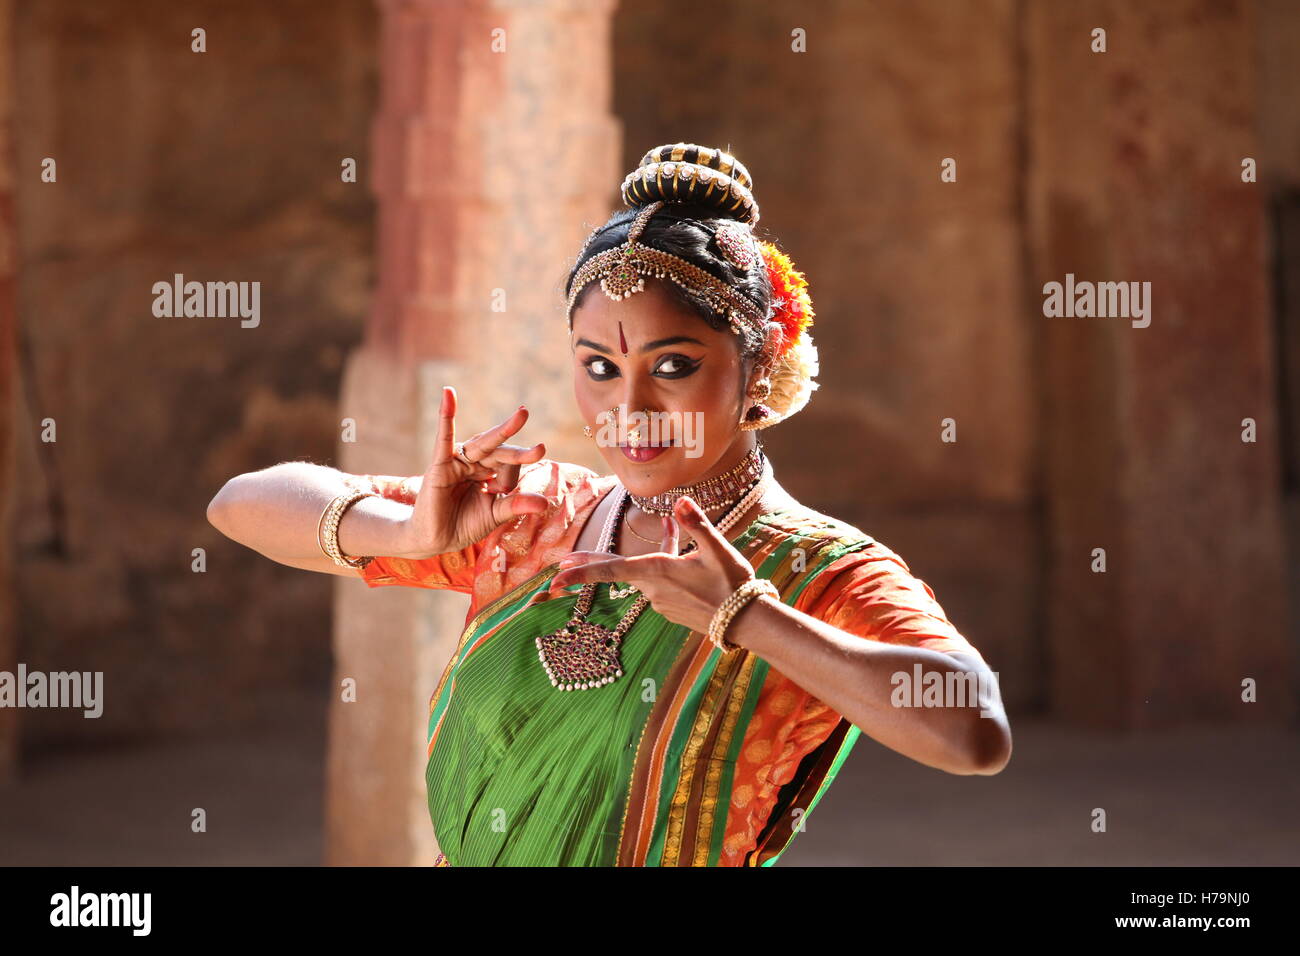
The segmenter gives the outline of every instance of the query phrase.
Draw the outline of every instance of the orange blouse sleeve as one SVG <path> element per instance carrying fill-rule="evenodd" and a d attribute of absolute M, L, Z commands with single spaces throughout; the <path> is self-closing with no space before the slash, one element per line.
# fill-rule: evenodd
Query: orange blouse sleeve
<path fill-rule="evenodd" d="M 470 614 L 510 588 L 526 580 L 573 549 L 580 526 L 574 518 L 585 517 L 617 479 L 599 476 L 584 466 L 545 459 L 521 467 L 516 490 L 539 493 L 559 503 L 541 513 L 522 514 L 498 526 L 484 538 L 460 550 L 416 560 L 385 556 L 377 557 L 358 573 L 369 587 L 404 586 L 447 589 L 471 594 Z M 413 479 L 389 476 L 350 476 L 349 485 L 408 504 L 414 504 Z"/>
<path fill-rule="evenodd" d="M 867 546 L 839 557 L 810 583 L 797 605 L 814 617 L 846 631 L 872 640 L 925 648 L 948 653 L 959 651 L 982 659 L 977 650 L 951 622 L 928 584 L 913 575 L 903 558 L 879 542 L 872 540 Z"/>
<path fill-rule="evenodd" d="M 402 586 L 445 589 L 469 593 L 473 586 L 475 567 L 484 542 L 475 542 L 460 550 L 421 559 L 410 559 L 387 556 L 377 556 L 364 568 L 358 570 L 358 574 L 369 587 Z M 357 490 L 371 492 L 409 505 L 414 503 L 416 495 L 409 478 L 378 475 L 349 475 L 348 484 Z"/>

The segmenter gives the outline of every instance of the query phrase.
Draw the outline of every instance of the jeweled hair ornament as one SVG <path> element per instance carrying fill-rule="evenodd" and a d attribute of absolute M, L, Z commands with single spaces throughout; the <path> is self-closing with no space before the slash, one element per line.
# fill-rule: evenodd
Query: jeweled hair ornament
<path fill-rule="evenodd" d="M 667 279 L 695 293 L 715 312 L 725 315 L 734 332 L 740 333 L 746 325 L 761 334 L 766 330 L 766 316 L 759 306 L 732 286 L 684 259 L 639 242 L 640 236 L 652 216 L 667 204 L 658 199 L 641 209 L 629 230 L 627 240 L 623 245 L 594 255 L 584 263 L 575 276 L 567 307 L 567 321 L 571 331 L 574 308 L 578 298 L 589 283 L 596 280 L 609 299 L 619 301 L 645 289 L 645 278 Z"/>

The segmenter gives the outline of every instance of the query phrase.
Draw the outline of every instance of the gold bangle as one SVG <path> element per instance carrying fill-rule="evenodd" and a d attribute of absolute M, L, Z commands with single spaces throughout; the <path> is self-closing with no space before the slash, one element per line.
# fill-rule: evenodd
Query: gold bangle
<path fill-rule="evenodd" d="M 740 649 L 739 646 L 725 639 L 724 634 L 731 621 L 740 610 L 753 599 L 764 594 L 780 599 L 779 592 L 769 579 L 753 578 L 740 586 L 721 604 L 711 620 L 708 632 L 708 638 L 723 654 Z"/>
<path fill-rule="evenodd" d="M 317 536 L 317 542 L 323 555 L 328 558 L 331 558 L 322 538 L 322 531 L 326 517 L 337 498 L 330 501 L 324 508 L 318 521 Z"/>
<path fill-rule="evenodd" d="M 350 507 L 362 498 L 376 496 L 369 492 L 359 491 L 340 495 L 333 499 L 326 508 L 321 520 L 324 527 L 324 534 L 322 547 L 328 557 L 340 566 L 355 569 L 365 568 L 372 561 L 374 557 L 347 557 L 341 551 L 338 544 L 338 531 L 343 516 Z M 320 536 L 318 528 L 318 540 Z"/>

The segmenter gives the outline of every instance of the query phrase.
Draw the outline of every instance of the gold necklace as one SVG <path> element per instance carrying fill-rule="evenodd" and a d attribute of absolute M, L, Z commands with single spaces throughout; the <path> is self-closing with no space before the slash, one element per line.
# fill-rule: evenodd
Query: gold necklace
<path fill-rule="evenodd" d="M 583 585 L 571 618 L 556 631 L 537 637 L 535 641 L 540 663 L 553 687 L 563 691 L 595 689 L 623 676 L 620 652 L 623 637 L 649 602 L 644 594 L 639 595 L 612 630 L 587 620 L 599 585 L 593 582 Z M 725 533 L 759 500 L 772 475 L 769 465 L 742 498 L 718 523 L 719 530 Z M 614 535 L 632 498 L 624 487 L 614 492 L 619 495 L 606 521 L 596 551 L 613 551 Z"/>
<path fill-rule="evenodd" d="M 631 495 L 632 499 L 643 512 L 662 516 L 670 515 L 679 497 L 688 495 L 705 511 L 720 505 L 729 504 L 742 494 L 762 475 L 767 464 L 767 459 L 760 439 L 750 450 L 739 463 L 723 474 L 690 485 L 675 487 L 657 495 L 646 497 Z"/>
<path fill-rule="evenodd" d="M 624 514 L 623 526 L 636 537 L 643 541 L 656 545 L 661 545 L 663 541 L 651 539 L 639 534 L 632 525 L 630 517 Z"/>

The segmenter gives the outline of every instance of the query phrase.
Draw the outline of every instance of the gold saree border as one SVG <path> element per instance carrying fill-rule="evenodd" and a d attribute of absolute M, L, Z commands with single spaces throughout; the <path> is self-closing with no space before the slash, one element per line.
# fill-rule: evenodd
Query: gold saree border
<path fill-rule="evenodd" d="M 712 648 L 698 632 L 690 632 L 643 727 L 633 765 L 620 833 L 618 866 L 643 866 L 651 840 L 664 767 L 663 751 L 656 745 L 663 739 L 664 726 L 670 727 L 666 740 L 671 738 L 689 693 L 708 659 Z M 635 820 L 634 830 L 628 831 L 628 820 Z M 647 750 L 644 745 L 647 739 L 653 743 Z"/>
<path fill-rule="evenodd" d="M 747 651 L 720 661 L 711 674 L 690 729 L 687 744 L 678 764 L 679 774 L 667 811 L 661 866 L 707 866 L 719 815 L 720 782 L 737 729 L 736 725 L 754 681 L 754 669 L 761 659 Z M 677 734 L 685 703 L 716 650 L 698 634 L 689 666 L 658 701 L 642 734 L 632 772 L 617 865 L 645 866 L 653 843 L 671 742 Z M 829 767 L 833 764 L 850 724 L 843 718 L 819 748 L 810 752 L 814 769 L 803 783 L 813 785 L 807 794 L 801 789 L 795 797 L 813 801 Z M 752 537 L 746 547 L 747 556 L 755 570 L 763 565 L 787 540 L 780 535 Z M 831 523 L 803 534 L 820 540 L 818 548 L 834 549 L 847 540 L 855 547 L 870 536 L 846 535 Z M 773 570 L 771 579 L 782 595 L 783 604 L 805 571 L 794 569 L 788 556 Z M 770 817 L 742 865 L 774 835 L 776 820 Z M 780 854 L 793 837 L 791 833 L 777 848 L 767 848 L 764 859 Z M 628 820 L 636 821 L 632 830 L 627 829 Z M 763 672 L 762 679 L 767 680 L 771 671 Z"/>
<path fill-rule="evenodd" d="M 704 738 L 692 756 L 690 746 L 683 756 L 683 773 L 669 810 L 669 828 L 662 866 L 707 866 L 711 850 L 713 831 L 717 821 L 720 783 L 734 739 L 740 714 L 748 697 L 759 657 L 746 650 L 732 656 L 731 667 L 717 669 L 712 676 L 710 688 L 726 698 L 720 713 L 703 704 L 697 715 L 691 739 Z M 755 545 L 747 556 L 757 570 L 778 548 L 782 541 L 775 535 L 769 540 L 754 539 Z M 773 570 L 772 582 L 785 602 L 796 575 L 788 559 Z M 692 761 L 686 770 L 688 756 Z"/>
<path fill-rule="evenodd" d="M 677 731 L 681 716 L 692 689 L 715 653 L 713 646 L 698 632 L 691 632 L 643 728 L 628 789 L 617 860 L 619 866 L 644 866 L 653 840 L 669 746 Z M 760 566 L 779 543 L 776 538 L 762 539 L 755 535 L 750 540 L 751 549 L 748 558 L 754 567 Z M 755 519 L 764 525 L 777 514 L 785 513 L 784 508 Z M 628 829 L 628 821 L 634 821 L 632 829 Z"/>
<path fill-rule="evenodd" d="M 757 658 L 746 652 L 721 661 L 714 668 L 695 716 L 680 766 L 678 782 L 669 810 L 661 866 L 698 865 L 694 839 L 687 845 L 686 864 L 680 864 L 683 840 L 694 835 L 686 825 L 686 813 L 704 794 L 705 818 L 711 836 L 716 816 L 721 771 L 716 754 L 726 754 L 734 738 L 736 724 L 751 682 Z M 643 731 L 629 786 L 618 857 L 619 866 L 645 866 L 653 840 L 670 744 L 677 732 L 685 705 L 692 691 L 716 651 L 698 632 L 687 643 Z M 760 567 L 782 542 L 780 536 L 753 535 L 745 548 L 752 567 Z M 725 694 L 722 722 L 713 716 Z M 706 772 L 697 775 L 694 771 L 700 762 L 706 762 Z M 710 839 L 701 843 L 707 856 Z M 629 831 L 628 820 L 636 821 Z"/>

